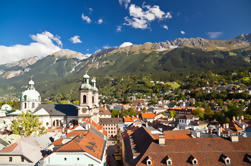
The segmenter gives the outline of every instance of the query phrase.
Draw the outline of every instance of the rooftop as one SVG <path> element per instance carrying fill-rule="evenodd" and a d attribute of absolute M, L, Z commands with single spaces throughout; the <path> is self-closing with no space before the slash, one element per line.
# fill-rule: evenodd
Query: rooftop
<path fill-rule="evenodd" d="M 251 138 L 239 138 L 239 142 L 232 142 L 227 139 L 219 137 L 211 138 L 193 138 L 189 137 L 189 131 L 187 130 L 170 131 L 164 132 L 165 138 L 165 144 L 161 146 L 158 142 L 158 137 L 153 137 L 143 128 L 137 128 L 134 130 L 122 132 L 122 136 L 125 144 L 125 159 L 128 165 L 146 165 L 146 161 L 149 157 L 152 159 L 153 165 L 166 165 L 166 157 L 168 156 L 172 161 L 173 165 L 192 165 L 189 161 L 190 156 L 194 156 L 198 161 L 199 165 L 225 165 L 223 161 L 220 160 L 222 154 L 223 154 L 230 158 L 232 165 L 247 165 L 251 164 L 245 160 L 246 154 L 250 155 L 251 143 Z M 134 143 L 136 148 L 131 148 L 131 142 Z M 135 154 L 139 153 L 137 157 L 133 159 L 134 152 Z"/>

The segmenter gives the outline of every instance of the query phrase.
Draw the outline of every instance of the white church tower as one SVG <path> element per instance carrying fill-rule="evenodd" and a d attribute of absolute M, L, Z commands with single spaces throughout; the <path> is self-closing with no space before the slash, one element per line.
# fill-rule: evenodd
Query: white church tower
<path fill-rule="evenodd" d="M 99 103 L 98 94 L 98 90 L 96 86 L 96 80 L 94 79 L 91 80 L 91 84 L 89 75 L 85 74 L 83 77 L 83 79 L 79 92 L 79 109 L 78 116 L 81 117 L 90 117 L 94 115 L 94 113 L 98 111 Z"/>
<path fill-rule="evenodd" d="M 28 89 L 23 92 L 22 93 L 21 98 L 20 96 L 21 109 L 22 111 L 26 110 L 30 110 L 32 113 L 41 103 L 41 97 L 38 91 L 37 92 L 34 86 L 34 84 L 35 84 L 33 80 L 30 80 L 29 82 Z"/>

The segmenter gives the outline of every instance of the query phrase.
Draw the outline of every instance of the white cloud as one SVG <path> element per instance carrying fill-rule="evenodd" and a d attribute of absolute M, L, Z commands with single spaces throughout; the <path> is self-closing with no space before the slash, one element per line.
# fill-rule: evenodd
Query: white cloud
<path fill-rule="evenodd" d="M 80 41 L 80 36 L 76 35 L 72 37 L 71 36 L 70 40 L 73 44 L 80 43 L 82 43 L 81 39 Z"/>
<path fill-rule="evenodd" d="M 103 49 L 108 49 L 112 47 L 109 46 L 103 46 Z"/>
<path fill-rule="evenodd" d="M 125 8 L 127 8 L 131 1 L 132 0 L 119 0 L 120 5 L 123 5 L 124 3 Z"/>
<path fill-rule="evenodd" d="M 170 12 L 166 12 L 166 13 L 160 9 L 158 5 L 151 6 L 149 5 L 145 5 L 143 4 L 142 8 L 135 5 L 136 4 L 131 4 L 129 8 L 129 13 L 130 17 L 126 17 L 124 18 L 126 22 L 122 25 L 132 26 L 133 28 L 140 29 L 146 29 L 152 21 L 156 20 L 171 19 L 172 17 L 171 13 Z"/>
<path fill-rule="evenodd" d="M 49 55 L 55 52 L 60 50 L 62 46 L 62 43 L 59 36 L 55 36 L 51 33 L 47 31 L 46 31 L 39 34 L 33 35 L 30 36 L 33 41 L 34 41 L 27 45 L 17 44 L 12 46 L 8 46 L 0 45 L 0 57 L 1 59 L 0 64 L 4 64 L 13 62 L 26 58 L 35 56 L 42 57 Z"/>
<path fill-rule="evenodd" d="M 122 30 L 122 26 L 117 26 L 116 30 L 117 32 L 121 32 Z"/>
<path fill-rule="evenodd" d="M 181 30 L 180 33 L 183 35 L 185 35 L 185 31 Z"/>
<path fill-rule="evenodd" d="M 87 16 L 86 16 L 82 13 L 81 17 L 82 19 L 83 20 L 87 22 L 87 23 L 91 23 L 91 19 Z"/>
<path fill-rule="evenodd" d="M 222 32 L 208 32 L 207 35 L 208 35 L 210 39 L 215 39 L 222 35 L 224 33 Z"/>
<path fill-rule="evenodd" d="M 103 19 L 98 19 L 98 22 L 96 23 L 101 24 L 103 23 Z"/>
<path fill-rule="evenodd" d="M 163 28 L 167 30 L 168 30 L 168 26 L 167 25 L 163 25 Z"/>
<path fill-rule="evenodd" d="M 119 47 L 121 48 L 126 47 L 133 45 L 131 42 L 123 42 Z"/>

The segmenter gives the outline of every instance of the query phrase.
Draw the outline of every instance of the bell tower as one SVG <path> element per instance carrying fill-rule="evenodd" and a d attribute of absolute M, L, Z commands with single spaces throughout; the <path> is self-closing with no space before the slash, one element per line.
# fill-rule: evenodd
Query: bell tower
<path fill-rule="evenodd" d="M 89 82 L 89 78 L 90 79 L 89 75 L 85 74 L 83 77 L 83 80 L 80 88 L 79 105 L 82 107 L 87 107 L 92 108 L 92 87 Z"/>
<path fill-rule="evenodd" d="M 94 79 L 93 78 L 90 82 L 90 78 L 89 75 L 85 74 L 84 76 L 83 74 L 83 78 L 81 86 L 79 90 L 79 98 L 78 115 L 81 120 L 81 117 L 89 117 L 91 118 L 98 113 L 99 109 L 98 110 L 99 105 L 98 94 L 98 90 L 96 86 L 96 80 Z"/>

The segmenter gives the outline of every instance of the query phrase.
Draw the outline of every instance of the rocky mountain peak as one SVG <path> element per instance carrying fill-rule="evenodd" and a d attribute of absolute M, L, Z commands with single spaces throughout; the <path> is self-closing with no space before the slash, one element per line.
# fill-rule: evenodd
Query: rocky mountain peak
<path fill-rule="evenodd" d="M 31 65 L 35 63 L 39 60 L 39 57 L 35 56 L 33 57 L 31 57 L 23 59 L 19 61 L 7 64 L 4 65 L 7 67 L 12 67 L 16 66 L 25 68 L 26 67 Z"/>
<path fill-rule="evenodd" d="M 67 49 L 62 49 L 52 54 L 52 56 L 54 56 L 58 58 L 63 57 L 69 58 L 73 58 L 82 59 L 80 60 L 88 58 L 90 55 L 91 54 L 85 54 L 85 55 L 79 52 L 74 51 Z"/>

